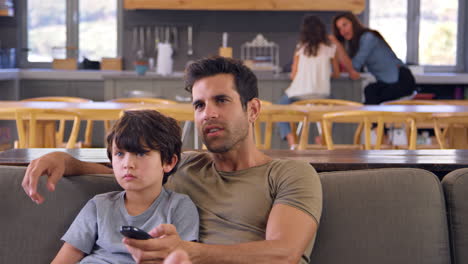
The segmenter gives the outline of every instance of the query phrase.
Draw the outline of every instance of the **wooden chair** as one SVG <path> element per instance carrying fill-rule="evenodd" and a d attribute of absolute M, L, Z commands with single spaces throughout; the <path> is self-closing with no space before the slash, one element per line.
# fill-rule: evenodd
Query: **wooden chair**
<path fill-rule="evenodd" d="M 130 103 L 143 104 L 141 105 L 148 104 L 177 104 L 177 102 L 172 100 L 158 98 L 142 97 L 133 97 L 129 98 L 120 98 L 108 100 L 107 102 L 126 103 Z M 108 120 L 104 122 L 105 131 L 106 135 L 109 133 L 111 126 L 111 121 Z"/>
<path fill-rule="evenodd" d="M 448 103 L 436 100 L 396 100 L 394 101 L 390 101 L 382 103 L 381 105 L 443 105 Z M 421 129 L 425 129 L 434 130 L 435 135 L 438 132 L 442 133 L 439 126 L 439 131 L 436 131 L 434 126 L 436 123 L 430 120 L 424 120 L 424 121 L 416 123 L 416 127 Z M 444 136 L 449 132 L 450 126 L 446 123 L 438 123 L 441 125 L 446 127 L 443 132 Z M 417 145 L 418 149 L 425 148 L 433 148 L 438 146 L 432 144 L 430 145 Z M 437 134 L 436 137 L 440 147 L 442 148 L 441 141 L 440 143 L 441 138 L 437 138 Z M 394 123 L 395 127 L 390 128 L 393 129 L 397 128 L 402 125 L 397 124 Z M 406 129 L 406 133 L 408 133 L 408 129 Z M 442 137 L 442 134 L 439 135 Z"/>
<path fill-rule="evenodd" d="M 256 122 L 254 126 L 254 131 L 256 144 L 258 148 L 265 148 L 264 143 L 261 143 L 265 137 L 263 133 L 262 135 L 262 126 L 260 122 Z M 260 100 L 261 104 L 261 106 L 270 105 L 272 105 L 272 102 L 263 100 Z M 265 127 L 265 134 L 266 132 L 266 125 Z M 272 128 L 268 128 L 271 129 L 272 132 Z M 271 143 L 270 146 L 271 148 Z M 262 109 L 261 111 L 263 111 Z"/>
<path fill-rule="evenodd" d="M 436 100 L 395 100 L 397 101 L 393 101 L 383 102 L 382 105 L 439 105 L 444 104 L 443 102 L 439 102 Z"/>
<path fill-rule="evenodd" d="M 62 102 L 81 103 L 92 102 L 92 100 L 84 98 L 74 97 L 70 97 L 53 96 L 49 97 L 39 97 L 24 99 L 20 101 L 34 101 L 55 102 Z M 91 147 L 92 143 L 92 139 L 93 121 L 87 119 L 86 124 L 84 142 L 78 144 L 84 147 Z M 59 122 L 59 128 L 56 134 L 56 145 L 59 146 L 64 144 L 65 119 L 61 119 Z"/>
<path fill-rule="evenodd" d="M 324 115 L 322 119 L 325 139 L 327 145 L 327 149 L 332 150 L 336 148 L 333 142 L 332 133 L 332 127 L 333 123 L 357 123 L 362 124 L 365 135 L 364 147 L 360 144 L 348 145 L 344 147 L 352 147 L 360 149 L 371 150 L 371 131 L 372 123 L 377 123 L 376 141 L 375 144 L 374 149 L 381 149 L 384 131 L 384 127 L 385 123 L 398 122 L 407 122 L 411 128 L 410 132 L 409 149 L 416 149 L 416 129 L 414 117 L 407 113 L 397 112 L 369 111 L 355 110 L 353 111 L 347 111 L 328 113 Z"/>
<path fill-rule="evenodd" d="M 276 110 L 262 109 L 259 116 L 256 121 L 254 126 L 254 130 L 256 145 L 259 149 L 271 149 L 271 143 L 273 131 L 273 123 L 282 122 L 308 122 L 308 117 L 306 113 L 300 111 L 292 110 Z M 262 105 L 272 105 L 272 103 L 265 101 L 261 101 Z M 264 124 L 264 132 L 262 137 L 261 128 L 262 124 Z M 303 149 L 301 146 L 297 146 L 299 150 Z"/>
<path fill-rule="evenodd" d="M 361 103 L 352 101 L 337 99 L 310 99 L 306 100 L 302 100 L 294 102 L 293 105 L 314 105 L 335 106 L 354 106 L 358 107 L 364 105 Z M 311 120 L 309 117 L 309 122 L 316 122 L 317 130 L 320 137 L 322 137 L 322 144 L 326 144 L 326 140 L 323 136 L 323 128 L 321 120 Z M 299 123 L 299 126 L 296 126 L 297 123 L 293 122 L 290 122 L 291 130 L 293 134 L 297 137 L 300 133 L 300 126 L 307 127 L 311 127 L 304 124 Z M 308 135 L 305 135 L 301 138 L 306 141 L 298 143 L 305 148 L 314 148 L 321 147 L 316 144 L 312 143 L 313 144 L 309 143 Z M 362 128 L 362 124 L 359 124 L 355 132 L 354 141 L 355 144 L 359 144 L 360 140 Z"/>
<path fill-rule="evenodd" d="M 41 109 L 15 109 L 16 124 L 18 133 L 18 139 L 17 148 L 31 148 L 44 147 L 40 142 L 42 140 L 37 140 L 38 132 L 38 121 L 43 120 L 60 120 L 73 119 L 73 127 L 65 147 L 68 148 L 75 148 L 76 146 L 81 119 L 78 113 L 63 110 Z M 28 121 L 28 132 L 26 132 L 25 121 Z"/>
<path fill-rule="evenodd" d="M 466 129 L 468 124 L 468 113 L 458 112 L 460 113 L 444 114 L 433 114 L 433 119 L 435 136 L 441 150 L 442 149 L 453 148 L 452 146 L 454 140 L 467 142 L 468 141 L 466 133 Z M 465 128 L 465 130 L 462 129 L 462 135 L 450 135 L 454 133 L 448 133 L 456 130 L 452 128 L 455 128 L 459 126 Z"/>

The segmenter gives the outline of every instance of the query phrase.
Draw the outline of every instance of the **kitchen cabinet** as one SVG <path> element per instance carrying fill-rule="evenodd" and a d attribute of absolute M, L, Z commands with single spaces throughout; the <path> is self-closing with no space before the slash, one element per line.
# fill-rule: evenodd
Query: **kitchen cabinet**
<path fill-rule="evenodd" d="M 160 9 L 183 10 L 240 10 L 283 11 L 305 11 L 309 10 L 318 11 L 352 11 L 355 13 L 359 13 L 363 11 L 365 7 L 365 0 L 254 0 L 256 1 L 248 0 L 175 0 L 124 0 L 124 9 Z"/>
<path fill-rule="evenodd" d="M 19 99 L 23 99 L 36 97 L 53 96 L 66 96 L 87 98 L 96 101 L 104 101 L 104 95 L 103 88 L 104 84 L 103 81 L 72 80 L 22 80 L 20 84 Z"/>

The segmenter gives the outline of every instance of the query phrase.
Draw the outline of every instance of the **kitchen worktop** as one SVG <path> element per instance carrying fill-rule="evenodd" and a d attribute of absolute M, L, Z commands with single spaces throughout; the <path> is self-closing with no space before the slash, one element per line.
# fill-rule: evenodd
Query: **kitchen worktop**
<path fill-rule="evenodd" d="M 112 71 L 90 70 L 62 70 L 40 69 L 0 69 L 0 80 L 13 80 L 17 79 L 40 80 L 94 80 L 117 79 L 183 79 L 183 72 L 174 72 L 173 74 L 165 76 L 160 75 L 153 72 L 148 72 L 143 76 L 139 76 L 133 71 Z M 418 84 L 468 84 L 468 73 L 425 73 L 421 74 L 415 74 L 415 79 Z M 271 72 L 255 72 L 259 80 L 289 80 L 289 73 L 283 73 L 275 74 Z M 367 73 L 362 74 L 363 80 L 372 81 L 373 77 Z M 342 74 L 341 78 L 347 78 L 347 74 Z"/>
<path fill-rule="evenodd" d="M 185 73 L 181 72 L 175 72 L 169 75 L 160 75 L 153 72 L 148 72 L 143 76 L 139 76 L 133 71 L 112 71 L 90 70 L 63 70 L 41 69 L 0 69 L 0 80 L 28 79 L 29 80 L 94 80 L 117 79 L 182 79 Z M 274 74 L 269 72 L 255 72 L 259 80 L 276 80 L 274 79 L 284 80 L 289 79 L 289 74 L 287 73 Z"/>

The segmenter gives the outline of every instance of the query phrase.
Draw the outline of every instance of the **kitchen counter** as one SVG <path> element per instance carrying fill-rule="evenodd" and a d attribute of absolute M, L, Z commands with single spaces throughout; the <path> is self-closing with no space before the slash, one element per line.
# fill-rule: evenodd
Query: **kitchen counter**
<path fill-rule="evenodd" d="M 139 76 L 133 71 L 112 71 L 90 70 L 62 70 L 40 69 L 0 69 L 0 80 L 13 80 L 17 79 L 38 80 L 95 80 L 118 79 L 183 79 L 183 72 L 174 72 L 173 74 L 166 76 L 159 75 L 154 72 L 147 72 L 147 74 L 143 76 Z M 425 73 L 421 74 L 415 74 L 415 79 L 418 84 L 468 84 L 468 73 Z M 270 72 L 255 72 L 259 80 L 289 80 L 289 73 L 274 74 Z M 372 81 L 374 78 L 368 72 L 361 75 L 365 81 Z M 341 78 L 345 79 L 347 78 L 347 74 L 342 74 Z"/>
<path fill-rule="evenodd" d="M 148 72 L 143 76 L 137 75 L 135 71 L 112 71 L 90 70 L 63 70 L 41 69 L 0 69 L 0 80 L 12 80 L 16 79 L 37 80 L 95 80 L 118 79 L 139 79 L 143 80 L 154 79 L 183 79 L 185 73 L 181 72 L 175 72 L 166 76 L 157 74 L 154 72 Z M 257 78 L 260 80 L 289 80 L 289 74 L 287 73 L 274 74 L 269 72 L 256 72 Z"/>

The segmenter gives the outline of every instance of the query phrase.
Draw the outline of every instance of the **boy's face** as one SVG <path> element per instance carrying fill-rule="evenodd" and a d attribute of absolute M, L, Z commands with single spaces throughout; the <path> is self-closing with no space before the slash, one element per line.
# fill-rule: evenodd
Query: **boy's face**
<path fill-rule="evenodd" d="M 160 152 L 152 150 L 144 153 L 133 153 L 117 148 L 114 142 L 112 149 L 112 163 L 114 174 L 120 186 L 128 192 L 138 192 L 140 193 L 148 190 L 152 192 L 161 188 L 163 176 L 165 172 L 170 172 L 175 164 L 162 164 L 161 159 Z"/>

